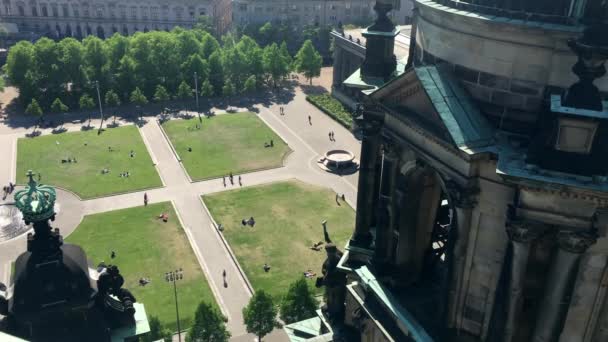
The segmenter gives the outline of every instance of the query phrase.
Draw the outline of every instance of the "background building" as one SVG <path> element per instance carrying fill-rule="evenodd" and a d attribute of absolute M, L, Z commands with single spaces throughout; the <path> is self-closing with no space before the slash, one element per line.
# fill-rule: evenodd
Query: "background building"
<path fill-rule="evenodd" d="M 230 0 L 205 0 L 201 1 L 187 0 L 166 1 L 162 0 L 117 2 L 113 1 L 78 1 L 56 0 L 35 0 L 31 1 L 17 0 L 3 0 L 0 9 L 0 17 L 3 21 L 16 24 L 22 35 L 29 32 L 32 38 L 40 35 L 57 38 L 71 36 L 80 38 L 89 35 L 96 35 L 102 38 L 107 37 L 117 32 L 127 35 L 137 31 L 160 30 L 168 30 L 176 26 L 189 27 L 195 24 L 199 16 L 207 16 L 211 17 L 218 32 L 223 33 L 230 27 L 231 19 L 231 7 Z"/>
<path fill-rule="evenodd" d="M 378 20 L 362 34 L 366 38 L 363 63 L 338 86 L 359 105 L 356 122 L 362 138 L 355 232 L 336 268 L 350 277 L 342 294 L 336 286 L 329 288 L 329 328 L 323 331 L 334 340 L 387 341 L 608 341 L 608 177 L 608 106 L 605 62 L 608 58 L 608 4 L 603 0 L 535 1 L 480 0 L 476 1 L 416 0 L 409 55 L 406 59 L 396 58 L 398 30 L 386 18 L 391 2 L 377 0 Z M 335 66 L 340 70 L 362 52 L 362 45 L 336 32 Z M 342 314 L 335 308 L 342 304 Z"/>
<path fill-rule="evenodd" d="M 324 26 L 328 25 L 337 27 L 339 23 L 346 24 L 367 25 L 373 21 L 373 2 L 365 0 L 306 0 L 302 1 L 284 0 L 234 0 L 233 5 L 233 20 L 236 25 L 255 24 L 262 24 L 268 22 L 288 22 L 295 25 L 307 25 L 318 24 Z M 405 24 L 409 19 L 413 5 L 412 0 L 401 0 L 400 10 L 394 14 L 397 24 Z"/>

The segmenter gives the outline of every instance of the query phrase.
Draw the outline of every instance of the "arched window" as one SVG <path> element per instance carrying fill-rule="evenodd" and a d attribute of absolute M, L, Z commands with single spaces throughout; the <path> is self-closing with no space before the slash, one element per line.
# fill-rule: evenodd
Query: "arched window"
<path fill-rule="evenodd" d="M 79 17 L 80 15 L 80 9 L 78 4 L 72 4 L 72 8 L 73 16 L 75 17 Z"/>
<path fill-rule="evenodd" d="M 22 2 L 18 2 L 17 5 L 18 11 L 18 15 L 21 16 L 25 16 L 25 4 Z"/>
<path fill-rule="evenodd" d="M 41 12 L 43 17 L 48 17 L 48 12 L 47 5 L 45 4 L 41 4 Z"/>
<path fill-rule="evenodd" d="M 69 9 L 68 4 L 62 4 L 62 16 L 65 17 L 69 17 Z"/>
<path fill-rule="evenodd" d="M 32 16 L 37 17 L 38 15 L 38 10 L 36 4 L 33 4 L 31 8 L 31 10 Z"/>

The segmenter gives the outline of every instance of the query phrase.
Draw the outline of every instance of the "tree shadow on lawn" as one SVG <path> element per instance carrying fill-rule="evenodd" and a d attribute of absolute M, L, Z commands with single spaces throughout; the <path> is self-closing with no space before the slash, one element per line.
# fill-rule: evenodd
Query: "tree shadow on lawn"
<path fill-rule="evenodd" d="M 295 98 L 295 90 L 299 83 L 293 80 L 285 80 L 276 87 L 266 87 L 253 93 L 236 96 L 230 98 L 218 97 L 201 99 L 199 109 L 203 113 L 210 113 L 211 108 L 225 109 L 229 107 L 243 107 L 252 112 L 259 113 L 258 105 L 267 107 L 276 104 L 280 105 L 287 104 Z M 108 118 L 115 116 L 117 121 L 133 123 L 141 128 L 148 120 L 142 120 L 136 113 L 143 110 L 142 117 L 154 117 L 159 115 L 167 108 L 175 112 L 182 110 L 196 110 L 194 99 L 186 101 L 172 101 L 164 103 L 153 103 L 138 109 L 129 104 L 113 108 L 104 108 Z M 5 106 L 6 118 L 3 123 L 10 128 L 33 128 L 36 124 L 38 119 L 23 113 L 24 109 L 16 99 Z M 65 114 L 57 114 L 45 113 L 45 117 L 49 120 L 59 122 L 75 124 L 83 124 L 87 122 L 90 112 L 73 111 Z M 92 120 L 99 120 L 99 115 L 94 115 Z M 107 124 L 106 127 L 117 127 L 118 125 Z"/>

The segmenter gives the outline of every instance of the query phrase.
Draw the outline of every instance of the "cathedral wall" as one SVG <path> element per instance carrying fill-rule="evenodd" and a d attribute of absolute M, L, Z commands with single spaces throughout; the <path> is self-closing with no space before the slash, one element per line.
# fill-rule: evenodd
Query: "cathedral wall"
<path fill-rule="evenodd" d="M 567 47 L 567 41 L 582 34 L 583 26 L 569 26 L 526 21 L 468 13 L 445 7 L 429 0 L 417 0 L 418 11 L 415 50 L 417 63 L 448 63 L 453 66 L 455 75 L 474 98 L 478 101 L 483 112 L 497 126 L 503 129 L 520 133 L 529 133 L 543 105 L 543 100 L 548 93 L 561 93 L 578 79 L 570 70 L 576 61 L 576 55 Z M 595 81 L 601 92 L 608 93 L 608 76 Z"/>

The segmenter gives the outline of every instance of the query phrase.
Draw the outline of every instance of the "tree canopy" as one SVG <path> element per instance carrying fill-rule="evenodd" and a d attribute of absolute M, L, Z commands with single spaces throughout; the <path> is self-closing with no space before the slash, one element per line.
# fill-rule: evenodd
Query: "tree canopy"
<path fill-rule="evenodd" d="M 245 88 L 246 80 L 255 79 L 255 90 L 271 80 L 273 84 L 290 72 L 291 63 L 290 51 L 294 51 L 291 36 L 303 34 L 291 28 L 269 24 L 245 34 L 227 34 L 220 42 L 209 33 L 200 28 L 208 28 L 203 17 L 196 29 L 188 30 L 177 28 L 169 32 L 161 31 L 140 32 L 130 36 L 123 36 L 117 33 L 104 40 L 91 35 L 80 41 L 70 37 L 58 41 L 42 38 L 35 42 L 22 41 L 10 48 L 5 68 L 9 83 L 19 88 L 19 98 L 22 104 L 27 105 L 36 97 L 41 108 L 49 109 L 56 98 L 71 109 L 81 107 L 79 100 L 87 93 L 91 93 L 91 82 L 98 82 L 101 93 L 105 94 L 111 91 L 116 94 L 121 102 L 130 102 L 130 95 L 137 87 L 146 99 L 154 99 L 160 83 L 169 94 L 178 94 L 183 81 L 193 88 L 193 77 L 196 72 L 201 94 L 221 96 L 228 90 L 234 95 L 254 89 L 251 80 Z M 318 74 L 316 63 L 318 55 L 312 46 L 304 46 L 299 66 L 313 76 Z"/>
<path fill-rule="evenodd" d="M 280 325 L 276 319 L 277 313 L 277 309 L 274 304 L 271 296 L 262 290 L 258 290 L 254 294 L 245 308 L 243 308 L 243 317 L 247 332 L 254 334 L 258 337 L 258 342 L 263 337 L 272 331 L 275 327 L 279 327 Z"/>
<path fill-rule="evenodd" d="M 282 300 L 280 306 L 280 316 L 283 321 L 288 324 L 296 322 L 313 317 L 315 316 L 315 312 L 318 308 L 318 304 L 312 291 L 311 291 L 305 278 L 302 277 L 291 284 L 285 296 Z"/>
<path fill-rule="evenodd" d="M 311 40 L 306 40 L 298 52 L 295 57 L 295 67 L 297 71 L 303 73 L 312 85 L 312 78 L 320 75 L 322 64 L 322 58 L 313 46 Z"/>
<path fill-rule="evenodd" d="M 186 336 L 186 342 L 227 342 L 231 335 L 226 326 L 227 318 L 222 315 L 216 308 L 205 302 L 201 302 L 196 311 L 193 324 Z"/>

